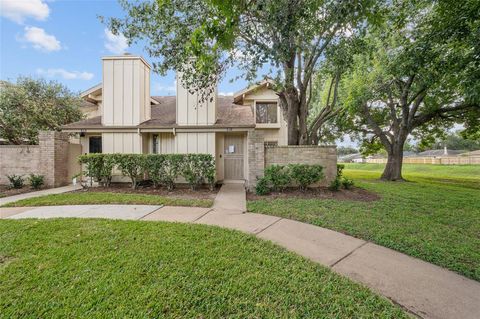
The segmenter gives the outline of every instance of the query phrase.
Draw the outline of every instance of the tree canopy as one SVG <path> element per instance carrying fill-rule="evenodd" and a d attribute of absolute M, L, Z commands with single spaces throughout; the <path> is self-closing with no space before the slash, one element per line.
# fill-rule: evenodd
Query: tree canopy
<path fill-rule="evenodd" d="M 480 67 L 478 35 L 480 34 L 480 25 L 478 17 L 480 6 L 478 1 L 393 1 L 386 6 L 384 23 L 379 26 L 370 26 L 364 38 L 365 50 L 361 53 L 355 55 L 353 67 L 342 83 L 342 101 L 348 110 L 348 116 L 341 121 L 345 128 L 363 140 L 362 151 L 366 153 L 386 149 L 388 156 L 388 162 L 382 178 L 389 180 L 402 179 L 401 172 L 403 147 L 408 137 L 412 136 L 422 142 L 431 141 L 442 134 L 456 123 L 463 123 L 472 131 L 476 130 L 480 113 L 479 71 Z"/>
<path fill-rule="evenodd" d="M 0 92 L 0 137 L 13 144 L 34 144 L 38 143 L 38 132 L 41 130 L 59 130 L 62 125 L 80 120 L 83 116 L 79 108 L 81 100 L 65 86 L 55 81 L 48 82 L 42 79 L 35 79 L 24 77 L 19 77 L 16 83 L 3 82 Z"/>
<path fill-rule="evenodd" d="M 319 127 L 334 114 L 317 110 L 317 118 L 310 119 L 312 77 L 319 67 L 325 65 L 327 54 L 334 55 L 336 46 L 355 37 L 366 18 L 371 15 L 374 0 L 360 1 L 311 0 L 261 0 L 257 1 L 237 0 L 181 0 L 138 2 L 120 1 L 127 14 L 125 18 L 110 18 L 107 23 L 113 33 L 122 33 L 131 41 L 146 40 L 146 52 L 156 60 L 153 64 L 155 70 L 161 74 L 170 69 L 182 72 L 182 81 L 190 90 L 210 93 L 229 67 L 234 65 L 241 70 L 245 79 L 254 80 L 259 69 L 266 64 L 271 66 L 275 76 L 280 103 L 288 124 L 288 144 L 304 144 L 315 143 L 318 139 Z M 341 67 L 346 63 L 330 63 L 331 77 L 335 83 L 340 79 Z M 332 105 L 322 105 L 327 108 Z"/>

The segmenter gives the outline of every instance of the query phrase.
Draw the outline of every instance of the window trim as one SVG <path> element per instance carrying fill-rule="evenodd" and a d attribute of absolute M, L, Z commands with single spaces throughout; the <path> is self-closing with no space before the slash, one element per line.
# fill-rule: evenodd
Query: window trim
<path fill-rule="evenodd" d="M 281 127 L 280 122 L 280 111 L 277 99 L 262 99 L 258 100 L 254 100 L 254 115 L 255 123 L 257 128 L 279 128 Z M 276 103 L 277 105 L 277 123 L 258 123 L 256 122 L 257 116 L 256 118 L 257 108 L 257 103 L 261 104 L 264 103 Z"/>
<path fill-rule="evenodd" d="M 154 133 L 152 134 L 151 135 L 151 153 L 154 154 L 160 154 L 160 134 L 158 133 Z M 155 135 L 156 137 L 156 144 L 155 141 Z M 155 152 L 155 147 L 156 149 L 157 152 Z"/>
<path fill-rule="evenodd" d="M 103 136 L 101 135 L 89 135 L 88 138 L 88 154 L 102 154 L 103 152 Z M 101 144 L 101 152 L 93 153 L 91 152 L 90 145 L 90 139 L 92 138 L 100 138 Z"/>

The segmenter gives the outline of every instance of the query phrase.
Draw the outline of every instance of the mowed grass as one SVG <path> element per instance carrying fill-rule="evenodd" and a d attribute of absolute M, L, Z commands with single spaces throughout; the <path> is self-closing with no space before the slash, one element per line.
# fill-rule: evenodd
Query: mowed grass
<path fill-rule="evenodd" d="M 0 220 L 0 317 L 11 318 L 246 318 L 400 318 L 408 317 L 398 307 L 367 289 L 325 268 L 270 243 L 242 233 L 209 226 L 174 223 L 72 219 L 54 219 L 50 220 Z"/>
<path fill-rule="evenodd" d="M 213 199 L 191 199 L 170 197 L 166 197 L 157 195 L 137 194 L 119 193 L 97 192 L 73 192 L 71 193 L 55 194 L 25 199 L 3 205 L 2 207 L 16 207 L 43 206 L 66 205 L 109 204 L 132 204 L 182 206 L 212 207 L 213 203 Z"/>
<path fill-rule="evenodd" d="M 363 202 L 309 199 L 291 199 L 261 200 L 248 202 L 248 211 L 290 218 L 335 230 L 382 245 L 452 270 L 471 278 L 480 281 L 480 166 L 404 165 L 404 176 L 409 182 L 383 182 L 378 180 L 383 169 L 383 165 L 371 164 L 347 164 L 344 172 L 346 176 L 355 180 L 356 185 L 381 195 L 381 199 L 373 202 Z"/>

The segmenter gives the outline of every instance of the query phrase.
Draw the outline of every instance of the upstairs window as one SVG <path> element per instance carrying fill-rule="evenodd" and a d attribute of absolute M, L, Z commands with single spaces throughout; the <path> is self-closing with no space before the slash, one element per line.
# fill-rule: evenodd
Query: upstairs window
<path fill-rule="evenodd" d="M 102 153 L 102 137 L 100 136 L 93 136 L 89 137 L 89 153 Z"/>
<path fill-rule="evenodd" d="M 264 102 L 258 103 L 257 101 L 256 106 L 256 123 L 263 124 L 274 124 L 278 123 L 278 107 L 276 102 Z"/>

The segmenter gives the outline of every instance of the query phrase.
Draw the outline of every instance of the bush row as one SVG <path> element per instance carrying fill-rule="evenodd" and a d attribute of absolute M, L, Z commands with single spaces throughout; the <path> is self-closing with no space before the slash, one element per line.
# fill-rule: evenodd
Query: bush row
<path fill-rule="evenodd" d="M 94 180 L 107 187 L 110 186 L 114 169 L 120 170 L 123 176 L 130 177 L 132 188 L 137 189 L 139 181 L 146 179 L 150 179 L 155 187 L 164 186 L 173 191 L 176 182 L 179 177 L 183 177 L 189 184 L 192 189 L 196 189 L 201 184 L 206 183 L 213 189 L 215 182 L 215 161 L 212 155 L 208 154 L 88 154 L 79 156 L 79 162 L 84 165 L 84 174 Z"/>
<path fill-rule="evenodd" d="M 274 165 L 268 166 L 265 170 L 264 177 L 258 179 L 256 187 L 256 195 L 266 195 L 271 191 L 282 192 L 287 187 L 293 183 L 297 184 L 301 191 L 305 191 L 309 186 L 318 182 L 324 177 L 323 171 L 323 167 L 319 165 L 297 164 L 291 164 L 287 165 Z"/>
<path fill-rule="evenodd" d="M 14 189 L 19 189 L 23 188 L 25 184 L 25 180 L 23 176 L 24 175 L 17 175 L 13 174 L 11 175 L 6 175 L 6 176 L 9 181 L 9 188 Z M 40 189 L 44 184 L 44 176 L 31 173 L 28 178 L 28 180 L 29 184 L 32 189 Z"/>

